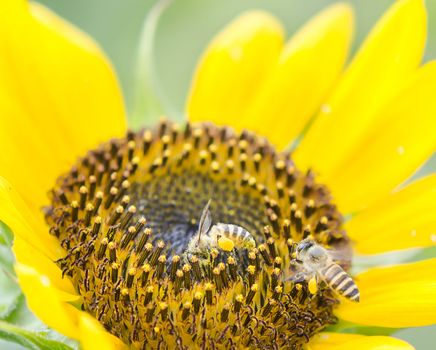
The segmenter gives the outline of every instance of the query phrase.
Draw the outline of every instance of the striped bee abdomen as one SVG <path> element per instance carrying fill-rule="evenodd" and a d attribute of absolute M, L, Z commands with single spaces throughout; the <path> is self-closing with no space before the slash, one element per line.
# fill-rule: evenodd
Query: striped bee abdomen
<path fill-rule="evenodd" d="M 221 235 L 232 240 L 235 244 L 237 248 L 242 248 L 251 246 L 255 245 L 254 240 L 251 234 L 244 228 L 234 224 L 218 223 L 216 226 Z"/>
<path fill-rule="evenodd" d="M 360 298 L 360 294 L 357 286 L 353 280 L 337 263 L 332 263 L 320 271 L 324 280 L 328 284 L 330 288 L 346 298 L 352 301 L 358 302 Z"/>

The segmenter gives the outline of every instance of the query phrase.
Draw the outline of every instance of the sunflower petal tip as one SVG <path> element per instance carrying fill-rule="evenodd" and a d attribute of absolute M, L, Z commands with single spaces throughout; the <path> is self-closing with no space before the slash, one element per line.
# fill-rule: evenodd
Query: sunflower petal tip
<path fill-rule="evenodd" d="M 251 30 L 255 27 L 277 33 L 284 36 L 285 29 L 279 19 L 269 12 L 261 9 L 255 9 L 251 10 L 248 10 L 242 13 L 231 23 L 230 27 L 233 32 L 235 27 L 245 28 L 249 28 Z M 235 26 L 233 28 L 232 24 Z"/>
<path fill-rule="evenodd" d="M 410 11 L 416 11 L 417 14 L 426 15 L 427 12 L 425 0 L 399 0 L 396 5 L 392 6 L 393 9 L 396 8 L 399 10 Z"/>
<path fill-rule="evenodd" d="M 354 8 L 350 3 L 346 2 L 336 2 L 328 7 L 327 9 L 333 10 L 343 15 L 346 15 L 350 17 L 350 18 L 354 18 Z"/>
<path fill-rule="evenodd" d="M 187 100 L 186 111 L 191 121 L 207 120 L 216 122 L 221 126 L 231 120 L 240 119 L 246 109 L 247 101 L 254 97 L 256 90 L 265 79 L 271 66 L 276 60 L 283 45 L 284 39 L 284 28 L 278 19 L 266 11 L 260 10 L 251 10 L 241 14 L 221 30 L 213 39 L 203 54 L 193 78 L 189 95 Z M 240 128 L 233 124 L 236 129 Z"/>
<path fill-rule="evenodd" d="M 353 6 L 349 3 L 345 2 L 340 2 L 330 5 L 325 11 L 332 19 L 336 19 L 337 21 L 341 21 L 342 26 L 347 29 L 353 34 L 355 23 L 355 14 Z"/>

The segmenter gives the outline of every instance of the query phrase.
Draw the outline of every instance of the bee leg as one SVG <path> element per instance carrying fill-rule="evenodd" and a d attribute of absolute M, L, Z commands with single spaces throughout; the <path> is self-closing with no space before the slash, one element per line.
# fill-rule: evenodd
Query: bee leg
<path fill-rule="evenodd" d="M 295 283 L 299 283 L 303 282 L 307 280 L 307 274 L 303 272 L 299 272 L 289 277 L 284 281 L 290 281 Z"/>
<path fill-rule="evenodd" d="M 304 268 L 301 260 L 297 260 L 295 257 L 294 259 L 291 259 L 289 266 L 289 270 L 295 275 L 299 270 L 302 274 L 304 272 Z"/>
<path fill-rule="evenodd" d="M 211 278 L 211 273 L 210 264 L 208 259 L 202 259 L 200 263 L 201 270 L 203 271 L 204 276 L 208 277 L 206 278 Z"/>

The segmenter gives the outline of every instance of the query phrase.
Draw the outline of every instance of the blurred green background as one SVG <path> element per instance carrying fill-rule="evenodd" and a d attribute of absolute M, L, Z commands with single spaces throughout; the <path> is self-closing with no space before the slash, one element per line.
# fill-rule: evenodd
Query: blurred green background
<path fill-rule="evenodd" d="M 281 19 L 289 36 L 308 19 L 322 8 L 334 2 L 325 0 L 175 0 L 164 14 L 158 27 L 155 48 L 155 58 L 158 80 L 165 97 L 179 113 L 183 113 L 185 100 L 190 81 L 197 59 L 212 36 L 227 22 L 246 9 L 261 8 L 268 10 Z M 155 1 L 134 0 L 38 0 L 91 35 L 103 48 L 114 65 L 122 86 L 128 110 L 133 111 L 135 79 L 136 55 L 143 20 Z M 357 26 L 354 50 L 356 49 L 371 27 L 393 0 L 350 0 L 355 9 Z M 409 341 L 418 349 L 434 349 L 436 341 L 436 327 L 425 327 L 418 329 L 412 329 L 396 332 L 397 336 Z M 429 16 L 429 35 L 425 59 L 436 58 L 436 0 L 426 0 Z M 429 172 L 436 168 L 436 162 L 434 158 L 426 167 L 425 172 Z M 434 249 L 430 254 L 434 255 Z"/>
<path fill-rule="evenodd" d="M 164 14 L 158 28 L 156 46 L 157 72 L 164 91 L 177 110 L 183 111 L 185 98 L 197 59 L 212 36 L 225 24 L 246 9 L 261 8 L 273 13 L 283 22 L 289 36 L 293 33 L 310 17 L 326 6 L 336 1 L 326 0 L 175 0 Z M 132 111 L 134 80 L 134 71 L 138 43 L 143 19 L 155 1 L 138 0 L 38 0 L 87 32 L 99 42 L 115 66 L 123 88 L 128 108 Z M 348 2 L 354 5 L 357 25 L 354 46 L 355 50 L 377 19 L 394 0 L 354 0 Z M 436 0 L 426 0 L 429 16 L 429 37 L 426 58 L 436 57 Z"/>

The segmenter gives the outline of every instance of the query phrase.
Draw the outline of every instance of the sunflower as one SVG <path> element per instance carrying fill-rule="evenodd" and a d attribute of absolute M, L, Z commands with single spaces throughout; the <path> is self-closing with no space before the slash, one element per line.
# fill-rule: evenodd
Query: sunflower
<path fill-rule="evenodd" d="M 17 276 L 30 308 L 46 325 L 78 341 L 84 349 L 151 348 L 211 348 L 410 349 L 410 345 L 393 337 L 324 332 L 340 320 L 359 325 L 396 328 L 430 325 L 436 322 L 436 259 L 371 269 L 352 276 L 360 291 L 360 303 L 337 295 L 333 283 L 294 278 L 292 270 L 301 240 L 347 256 L 337 261 L 345 277 L 350 275 L 350 251 L 369 254 L 435 245 L 434 221 L 436 177 L 432 175 L 399 187 L 434 151 L 436 63 L 420 64 L 426 38 L 426 12 L 422 0 L 398 0 L 380 20 L 344 70 L 353 30 L 353 12 L 347 4 L 334 4 L 312 19 L 285 44 L 282 25 L 270 14 L 257 10 L 242 15 L 220 32 L 205 51 L 194 76 L 186 110 L 188 119 L 182 126 L 164 118 L 155 127 L 128 131 L 122 99 L 113 70 L 98 47 L 85 35 L 37 3 L 14 0 L 1 4 L 1 141 L 0 218 L 13 232 Z M 200 250 L 198 232 L 209 204 L 212 225 L 225 225 L 224 235 Z"/>

